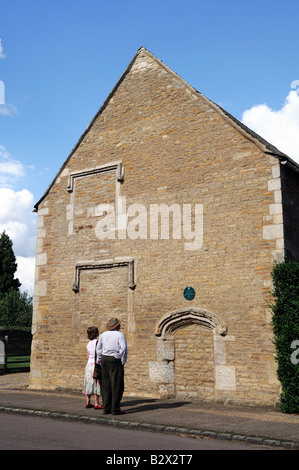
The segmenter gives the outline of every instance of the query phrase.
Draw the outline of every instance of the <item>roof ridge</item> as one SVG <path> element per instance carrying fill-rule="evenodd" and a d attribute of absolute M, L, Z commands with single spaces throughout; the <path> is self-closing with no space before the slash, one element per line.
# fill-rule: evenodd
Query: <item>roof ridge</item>
<path fill-rule="evenodd" d="M 138 56 L 143 52 L 150 57 L 163 68 L 174 77 L 182 82 L 191 92 L 204 101 L 210 106 L 237 130 L 245 137 L 246 137 L 259 147 L 261 151 L 279 158 L 281 160 L 287 161 L 292 167 L 299 171 L 299 164 L 293 160 L 287 155 L 282 152 L 240 121 L 218 105 L 206 97 L 192 86 L 184 79 L 147 49 L 145 46 L 141 46 L 137 51 L 133 58 L 107 97 L 102 105 L 76 143 L 44 194 L 34 206 L 34 210 L 37 211 L 39 205 L 49 192 L 59 174 L 61 173 L 95 122 L 100 114 L 102 113 L 132 67 Z"/>

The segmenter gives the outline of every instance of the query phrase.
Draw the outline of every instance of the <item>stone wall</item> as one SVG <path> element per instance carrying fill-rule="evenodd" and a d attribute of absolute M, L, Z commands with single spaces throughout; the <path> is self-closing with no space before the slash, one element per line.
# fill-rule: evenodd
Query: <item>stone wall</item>
<path fill-rule="evenodd" d="M 141 49 L 105 104 L 76 146 L 44 197 L 38 204 L 38 224 L 31 377 L 30 388 L 82 387 L 86 355 L 86 327 L 95 324 L 102 332 L 108 318 L 115 315 L 122 320 L 122 330 L 128 339 L 128 362 L 126 366 L 126 394 L 133 396 L 174 396 L 253 403 L 270 403 L 277 399 L 279 393 L 273 349 L 271 320 L 267 305 L 270 295 L 272 262 L 284 254 L 284 241 L 281 206 L 280 165 L 275 157 L 265 154 L 259 145 L 247 138 L 201 95 L 146 51 Z M 157 204 L 164 204 L 183 215 L 184 206 L 192 212 L 192 227 L 172 226 L 173 219 L 170 214 L 170 231 L 167 239 L 168 218 L 156 233 L 149 219 Z M 195 289 L 195 299 L 186 301 L 182 292 L 189 285 Z M 124 205 L 127 209 L 127 233 L 124 228 Z M 192 230 L 197 222 L 199 226 L 195 236 Z"/>

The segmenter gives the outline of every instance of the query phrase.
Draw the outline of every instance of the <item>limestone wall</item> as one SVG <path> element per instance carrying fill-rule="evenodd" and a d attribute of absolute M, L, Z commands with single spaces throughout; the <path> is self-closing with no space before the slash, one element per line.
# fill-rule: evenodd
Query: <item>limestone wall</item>
<path fill-rule="evenodd" d="M 108 318 L 115 315 L 122 320 L 129 347 L 126 369 L 126 394 L 149 396 L 173 395 L 200 399 L 268 403 L 278 398 L 279 386 L 276 377 L 270 314 L 267 307 L 273 259 L 284 256 L 284 243 L 279 162 L 275 157 L 266 154 L 233 126 L 203 98 L 177 76 L 145 52 L 141 51 L 99 114 L 77 145 L 38 208 L 38 221 L 31 388 L 82 387 L 85 363 L 86 327 L 96 324 L 102 332 Z M 176 212 L 175 218 L 163 218 L 157 233 L 154 218 L 157 214 L 157 203 Z M 182 293 L 187 286 L 192 286 L 196 292 L 193 300 L 186 300 Z M 157 335 L 156 327 L 166 315 L 166 329 Z M 192 215 L 190 227 L 183 223 L 184 210 Z M 176 224 L 180 215 L 180 224 L 172 228 L 173 219 Z M 181 311 L 181 317 L 171 314 Z"/>

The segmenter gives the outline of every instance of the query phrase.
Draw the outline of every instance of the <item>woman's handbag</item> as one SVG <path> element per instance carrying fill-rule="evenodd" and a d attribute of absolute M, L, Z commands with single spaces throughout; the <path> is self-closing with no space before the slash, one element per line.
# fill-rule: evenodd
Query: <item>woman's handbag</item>
<path fill-rule="evenodd" d="M 101 381 L 101 365 L 96 362 L 97 358 L 96 350 L 97 346 L 97 342 L 96 344 L 95 351 L 95 359 L 94 368 L 93 379 Z"/>
<path fill-rule="evenodd" d="M 99 380 L 100 382 L 101 378 L 101 365 L 96 363 L 95 364 L 93 376 L 93 379 Z"/>

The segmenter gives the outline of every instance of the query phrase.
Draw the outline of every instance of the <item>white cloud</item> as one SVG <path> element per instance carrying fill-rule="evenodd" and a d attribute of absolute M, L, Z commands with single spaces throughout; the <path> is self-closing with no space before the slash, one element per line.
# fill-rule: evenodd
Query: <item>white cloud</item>
<path fill-rule="evenodd" d="M 0 59 L 6 58 L 5 57 L 3 50 L 3 47 L 1 41 L 2 41 L 0 37 Z"/>
<path fill-rule="evenodd" d="M 14 189 L 15 184 L 25 175 L 25 166 L 19 161 L 13 159 L 4 147 L 0 145 L 0 234 L 4 231 L 8 234 L 13 243 L 13 247 L 14 253 L 17 259 L 18 269 L 16 275 L 22 284 L 21 290 L 27 290 L 31 295 L 33 291 L 34 267 L 35 259 L 36 235 L 36 215 L 32 212 L 34 204 L 34 197 L 32 193 L 26 189 L 18 191 Z"/>
<path fill-rule="evenodd" d="M 11 104 L 0 104 L 0 114 L 1 114 L 5 116 L 12 116 L 18 113 L 18 108 L 15 106 Z"/>
<path fill-rule="evenodd" d="M 8 234 L 13 243 L 13 247 L 14 253 L 17 259 L 18 267 L 17 276 L 22 284 L 21 290 L 29 290 L 32 294 L 34 274 L 33 276 L 35 255 L 36 237 L 36 216 L 32 211 L 34 203 L 34 197 L 32 193 L 25 189 L 19 191 L 9 188 L 0 188 L 0 234 L 4 231 Z"/>
<path fill-rule="evenodd" d="M 12 240 L 14 245 L 14 251 L 16 256 L 34 256 L 35 252 L 35 242 L 36 216 L 32 211 L 34 204 L 34 198 L 32 193 L 25 189 L 18 191 L 8 188 L 0 188 L 0 233 L 5 230 Z"/>
<path fill-rule="evenodd" d="M 16 182 L 17 178 L 23 177 L 25 175 L 24 168 L 23 164 L 19 161 L 12 159 L 9 154 L 6 150 L 5 147 L 0 145 L 0 186 L 10 187 Z"/>
<path fill-rule="evenodd" d="M 15 276 L 19 279 L 22 284 L 20 289 L 23 291 L 27 291 L 30 295 L 33 295 L 34 287 L 35 260 L 35 257 L 27 257 L 17 256 L 17 271 Z"/>
<path fill-rule="evenodd" d="M 285 102 L 280 110 L 273 110 L 266 104 L 262 104 L 255 106 L 250 109 L 245 111 L 242 116 L 242 122 L 247 126 L 273 145 L 297 162 L 299 162 L 299 96 L 296 90 L 291 90 L 286 98 Z"/>

